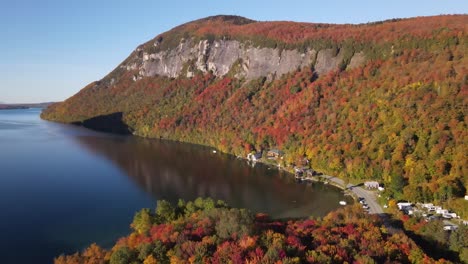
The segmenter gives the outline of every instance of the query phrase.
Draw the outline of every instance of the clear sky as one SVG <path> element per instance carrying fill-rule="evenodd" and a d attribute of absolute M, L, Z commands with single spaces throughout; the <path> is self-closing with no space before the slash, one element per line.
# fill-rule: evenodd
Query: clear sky
<path fill-rule="evenodd" d="M 158 34 L 168 30 L 182 23 L 208 16 L 221 14 L 238 15 L 257 20 L 288 20 L 306 22 L 346 23 L 362 23 L 387 19 L 444 14 L 468 14 L 468 0 L 394 0 L 390 1 L 362 0 L 328 0 L 324 1 L 308 0 L 259 0 L 185 0 L 158 1 L 154 0 L 33 0 L 0 0 L 0 102 L 15 103 L 54 101 L 61 101 L 76 93 L 88 83 L 102 78 L 122 61 L 140 44 L 149 40 Z"/>

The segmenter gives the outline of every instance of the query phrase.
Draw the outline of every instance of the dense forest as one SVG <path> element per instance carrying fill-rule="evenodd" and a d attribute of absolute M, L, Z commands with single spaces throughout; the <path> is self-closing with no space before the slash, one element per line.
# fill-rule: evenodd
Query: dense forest
<path fill-rule="evenodd" d="M 92 264 L 105 263 L 116 264 L 139 263 L 149 264 L 158 263 L 365 263 L 449 263 L 443 259 L 436 261 L 428 256 L 410 239 L 402 233 L 390 233 L 382 224 L 377 216 L 366 215 L 359 206 L 350 206 L 331 213 L 322 219 L 274 220 L 263 214 L 254 215 L 244 209 L 231 208 L 222 201 L 198 198 L 194 201 L 185 202 L 181 200 L 176 206 L 164 201 L 159 201 L 156 210 L 144 209 L 137 213 L 131 225 L 133 231 L 129 236 L 122 238 L 109 250 L 104 249 L 95 244 L 81 252 L 70 255 L 63 255 L 55 258 L 55 264 L 69 264 L 73 263 Z"/>
<path fill-rule="evenodd" d="M 189 78 L 184 76 L 173 78 L 157 76 L 135 80 L 135 70 L 124 71 L 120 66 L 100 81 L 92 83 L 65 102 L 53 105 L 41 114 L 44 119 L 62 122 L 81 122 L 94 117 L 122 113 L 122 123 L 135 135 L 189 142 L 211 146 L 228 153 L 244 156 L 248 153 L 276 148 L 285 152 L 284 166 L 301 165 L 307 159 L 308 165 L 319 171 L 353 181 L 373 179 L 383 182 L 389 195 L 396 199 L 406 199 L 412 201 L 435 201 L 455 210 L 462 215 L 468 215 L 468 207 L 463 199 L 468 187 L 467 145 L 468 139 L 467 121 L 468 87 L 467 30 L 468 15 L 457 15 L 394 20 L 358 25 L 339 25 L 284 22 L 257 22 L 237 17 L 214 17 L 185 24 L 162 34 L 136 49 L 151 52 L 174 49 L 182 39 L 235 39 L 252 46 L 305 50 L 309 48 L 333 50 L 335 54 L 343 54 L 343 60 L 336 70 L 319 75 L 313 66 L 295 69 L 289 73 L 275 78 L 264 77 L 252 80 L 237 77 L 231 72 L 222 77 L 199 72 Z M 353 55 L 358 52 L 364 53 L 365 63 L 351 69 L 347 67 Z M 154 41 L 160 43 L 156 48 Z"/>

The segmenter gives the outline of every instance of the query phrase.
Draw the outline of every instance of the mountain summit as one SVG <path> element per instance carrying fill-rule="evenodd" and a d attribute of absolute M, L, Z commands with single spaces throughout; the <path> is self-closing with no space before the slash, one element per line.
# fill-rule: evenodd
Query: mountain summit
<path fill-rule="evenodd" d="M 169 139 L 212 146 L 221 151 L 243 156 L 252 151 L 278 149 L 285 153 L 282 166 L 300 165 L 305 159 L 314 168 L 330 174 L 358 180 L 371 178 L 385 182 L 393 197 L 419 201 L 435 200 L 440 201 L 452 200 L 455 207 L 468 187 L 468 169 L 466 163 L 466 114 L 468 101 L 467 38 L 468 15 L 455 15 L 392 20 L 358 25 L 342 25 L 287 22 L 261 22 L 234 16 L 215 16 L 186 23 L 160 35 L 136 48 L 116 69 L 99 81 L 93 82 L 65 102 L 53 105 L 43 112 L 42 117 L 52 121 L 83 124 L 87 126 L 115 131 L 116 125 L 138 136 Z"/>

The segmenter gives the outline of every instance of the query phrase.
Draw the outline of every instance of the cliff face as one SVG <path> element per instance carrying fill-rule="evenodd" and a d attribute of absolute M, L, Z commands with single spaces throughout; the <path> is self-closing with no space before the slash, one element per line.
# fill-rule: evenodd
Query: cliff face
<path fill-rule="evenodd" d="M 234 77 L 250 80 L 262 77 L 269 77 L 270 80 L 292 71 L 308 67 L 313 67 L 317 73 L 322 74 L 338 69 L 343 62 L 344 57 L 342 51 L 335 55 L 332 49 L 323 49 L 318 51 L 313 48 L 309 48 L 302 52 L 296 49 L 261 48 L 233 40 L 216 40 L 211 43 L 207 40 L 194 41 L 193 39 L 188 40 L 182 39 L 177 47 L 169 50 L 152 53 L 147 53 L 140 48 L 129 60 L 120 67 L 128 71 L 139 71 L 134 75 L 133 80 L 139 80 L 145 77 L 164 76 L 174 78 L 183 76 L 189 78 L 194 76 L 197 71 L 204 73 L 210 72 L 217 77 L 224 77 L 231 71 Z M 351 59 L 348 70 L 364 64 L 365 56 L 362 52 L 357 52 Z M 160 43 L 156 40 L 153 45 L 157 47 Z"/>

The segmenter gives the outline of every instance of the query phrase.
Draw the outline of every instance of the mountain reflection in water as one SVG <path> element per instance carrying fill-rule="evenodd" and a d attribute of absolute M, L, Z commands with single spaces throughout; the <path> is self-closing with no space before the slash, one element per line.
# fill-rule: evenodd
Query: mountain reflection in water
<path fill-rule="evenodd" d="M 224 200 L 234 207 L 244 207 L 256 212 L 265 212 L 276 218 L 315 216 L 321 216 L 338 207 L 339 201 L 344 199 L 342 192 L 333 187 L 317 183 L 311 184 L 298 184 L 290 174 L 261 164 L 256 164 L 253 168 L 244 160 L 229 155 L 213 153 L 211 148 L 196 145 L 158 140 L 153 140 L 134 137 L 109 137 L 77 136 L 77 141 L 91 151 L 106 158 L 114 163 L 130 177 L 142 189 L 157 199 L 165 199 L 175 203 L 179 199 L 192 200 L 198 197 L 208 197 Z"/>

